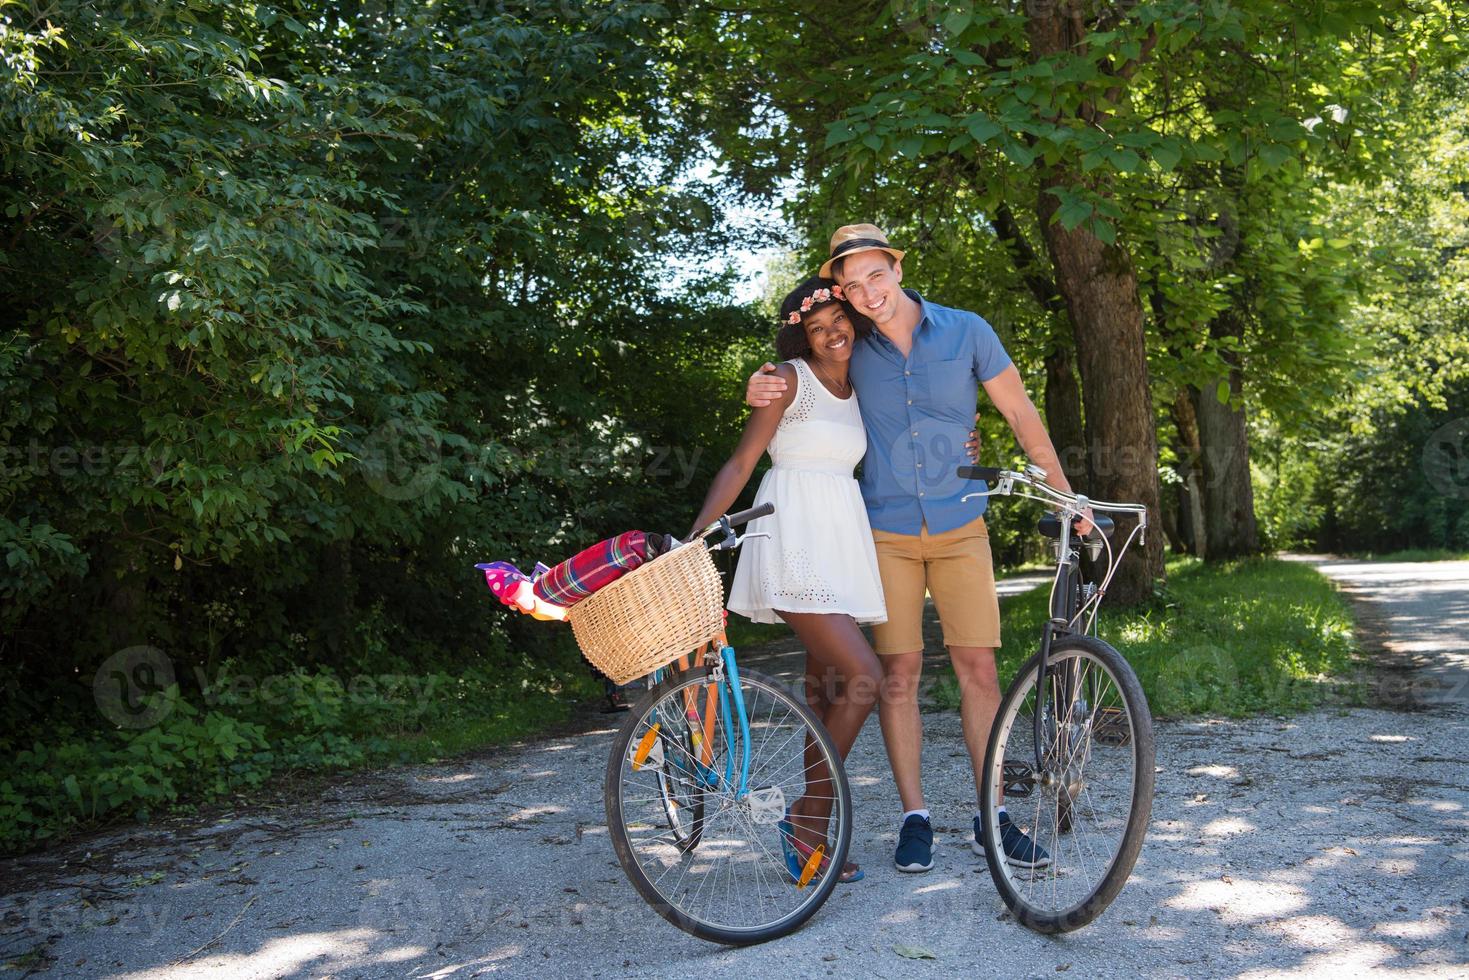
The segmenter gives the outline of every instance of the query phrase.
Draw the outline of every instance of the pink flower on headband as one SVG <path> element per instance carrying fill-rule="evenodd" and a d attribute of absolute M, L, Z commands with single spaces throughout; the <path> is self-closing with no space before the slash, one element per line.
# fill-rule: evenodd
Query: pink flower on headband
<path fill-rule="evenodd" d="M 800 301 L 799 312 L 794 311 L 788 316 L 786 322 L 793 325 L 801 322 L 802 314 L 810 311 L 815 305 L 829 302 L 833 300 L 846 300 L 839 286 L 835 286 L 829 289 L 825 288 L 818 289 Z"/>

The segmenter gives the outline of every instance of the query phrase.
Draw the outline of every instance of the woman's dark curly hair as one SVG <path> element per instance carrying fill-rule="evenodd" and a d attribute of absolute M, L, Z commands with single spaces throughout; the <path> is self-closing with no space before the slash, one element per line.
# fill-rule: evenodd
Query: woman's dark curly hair
<path fill-rule="evenodd" d="M 812 353 L 803 322 L 792 323 L 788 322 L 792 313 L 800 312 L 801 303 L 815 292 L 822 289 L 833 289 L 838 285 L 834 280 L 813 276 L 802 283 L 789 293 L 782 302 L 779 315 L 780 325 L 775 340 L 776 353 L 783 361 L 807 356 Z M 808 313 L 825 306 L 838 303 L 842 305 L 854 329 L 855 335 L 859 340 L 869 335 L 873 328 L 872 322 L 844 300 L 833 299 L 814 305 Z"/>

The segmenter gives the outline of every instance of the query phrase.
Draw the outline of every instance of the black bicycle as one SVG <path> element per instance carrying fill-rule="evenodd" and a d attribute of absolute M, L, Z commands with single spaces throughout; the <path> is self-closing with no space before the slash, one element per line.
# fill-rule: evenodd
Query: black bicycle
<path fill-rule="evenodd" d="M 1001 700 L 987 748 L 980 797 L 987 862 L 997 888 L 1017 920 L 1043 934 L 1070 931 L 1089 923 L 1108 907 L 1130 876 L 1147 830 L 1153 797 L 1155 748 L 1151 714 L 1138 679 L 1121 653 L 1097 636 L 1097 611 L 1124 553 L 1145 531 L 1148 513 L 1142 505 L 1099 502 L 1049 486 L 1038 466 L 1020 472 L 966 465 L 958 470 L 960 477 L 985 480 L 990 490 L 964 497 L 1017 494 L 1055 507 L 1039 520 L 1039 531 L 1052 540 L 1057 567 L 1050 599 L 1050 618 L 1042 627 L 1039 650 L 1022 667 Z M 1046 854 L 1023 866 L 1010 861 L 999 846 L 998 808 L 1000 804 Z M 1111 539 L 1117 527 L 1106 513 L 1131 515 L 1136 522 L 1123 544 L 1114 552 Z M 1099 581 L 1088 581 L 1082 558 L 1093 564 L 1106 552 Z M 1090 508 L 1094 527 L 1087 537 L 1080 536 L 1075 526 Z"/>

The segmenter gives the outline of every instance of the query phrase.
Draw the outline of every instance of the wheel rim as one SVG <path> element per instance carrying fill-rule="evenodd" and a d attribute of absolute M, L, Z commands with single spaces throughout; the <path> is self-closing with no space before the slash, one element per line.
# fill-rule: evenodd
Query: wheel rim
<path fill-rule="evenodd" d="M 1020 906 L 1033 915 L 1060 918 L 1077 911 L 1102 890 L 1127 841 L 1137 783 L 1137 723 L 1119 681 L 1105 663 L 1087 650 L 1067 650 L 1053 657 L 1048 668 L 1046 700 L 1064 707 L 1042 721 L 1045 769 L 1035 773 L 1034 713 L 1037 702 L 1035 669 L 1023 679 L 1025 695 L 1012 699 L 998 725 L 995 759 L 989 778 L 992 790 L 998 790 L 1005 761 L 1031 768 L 1030 793 L 1022 797 L 1012 791 L 1021 783 L 1012 772 L 1005 804 L 1010 817 L 1050 856 L 1050 864 L 1041 868 L 1018 867 L 1001 856 L 997 871 Z M 998 841 L 998 821 L 993 810 L 986 815 L 988 839 Z M 1062 693 L 1068 684 L 1077 695 L 1065 700 Z"/>
<path fill-rule="evenodd" d="M 669 818 L 662 787 L 686 785 L 700 777 L 702 758 L 690 752 L 684 734 L 693 731 L 683 711 L 683 692 L 694 687 L 702 705 L 705 680 L 696 677 L 667 691 L 637 719 L 618 767 L 617 791 L 628 856 L 666 908 L 695 924 L 729 933 L 765 932 L 797 919 L 827 893 L 826 873 L 817 874 L 803 889 L 795 886 L 784 860 L 778 823 L 786 807 L 806 792 L 807 774 L 819 771 L 804 759 L 811 727 L 788 694 L 745 673 L 740 681 L 751 730 L 750 790 L 762 791 L 741 801 L 724 777 L 726 760 L 733 750 L 738 783 L 740 748 L 719 720 L 713 727 L 711 765 L 716 783 L 699 789 L 703 810 L 695 848 L 679 845 L 688 839 Z M 830 794 L 812 791 L 807 797 L 831 803 L 826 838 L 833 843 L 842 837 L 841 821 L 848 805 L 844 780 L 835 779 Z M 634 751 L 654 724 L 671 729 L 668 738 L 657 739 L 665 754 L 659 761 L 653 751 L 636 770 L 632 766 Z M 827 766 L 835 762 L 821 739 L 815 738 L 816 756 Z"/>
<path fill-rule="evenodd" d="M 687 761 L 695 756 L 692 736 L 685 719 L 670 719 L 668 724 L 674 727 L 660 730 L 659 739 L 663 744 L 662 756 L 663 764 L 655 769 L 665 815 L 678 847 L 686 851 L 697 846 L 701 834 L 704 814 L 703 793 L 696 770 Z M 680 734 L 669 734 L 681 728 Z"/>

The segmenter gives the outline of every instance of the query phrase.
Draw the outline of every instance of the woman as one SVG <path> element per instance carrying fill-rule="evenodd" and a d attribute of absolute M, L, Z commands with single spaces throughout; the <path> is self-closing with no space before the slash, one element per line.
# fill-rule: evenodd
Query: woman
<path fill-rule="evenodd" d="M 768 406 L 754 409 L 737 448 L 715 478 L 693 529 L 700 530 L 732 507 L 767 448 L 773 464 L 761 483 L 754 503 L 774 503 L 775 514 L 752 523 L 738 561 L 728 609 L 760 623 L 788 622 L 807 650 L 805 685 L 807 702 L 825 726 L 844 760 L 873 707 L 883 671 L 858 624 L 885 622 L 885 605 L 866 511 L 852 470 L 866 452 L 866 436 L 847 372 L 854 345 L 873 328 L 846 303 L 836 282 L 813 276 L 791 292 L 782 303 L 776 349 L 784 361 L 776 369 L 787 382 L 787 390 Z M 813 745 L 807 744 L 809 778 L 804 795 L 793 803 L 782 831 L 799 867 L 824 840 L 833 796 L 830 777 Z M 863 873 L 850 861 L 841 871 L 840 881 L 856 881 Z"/>

